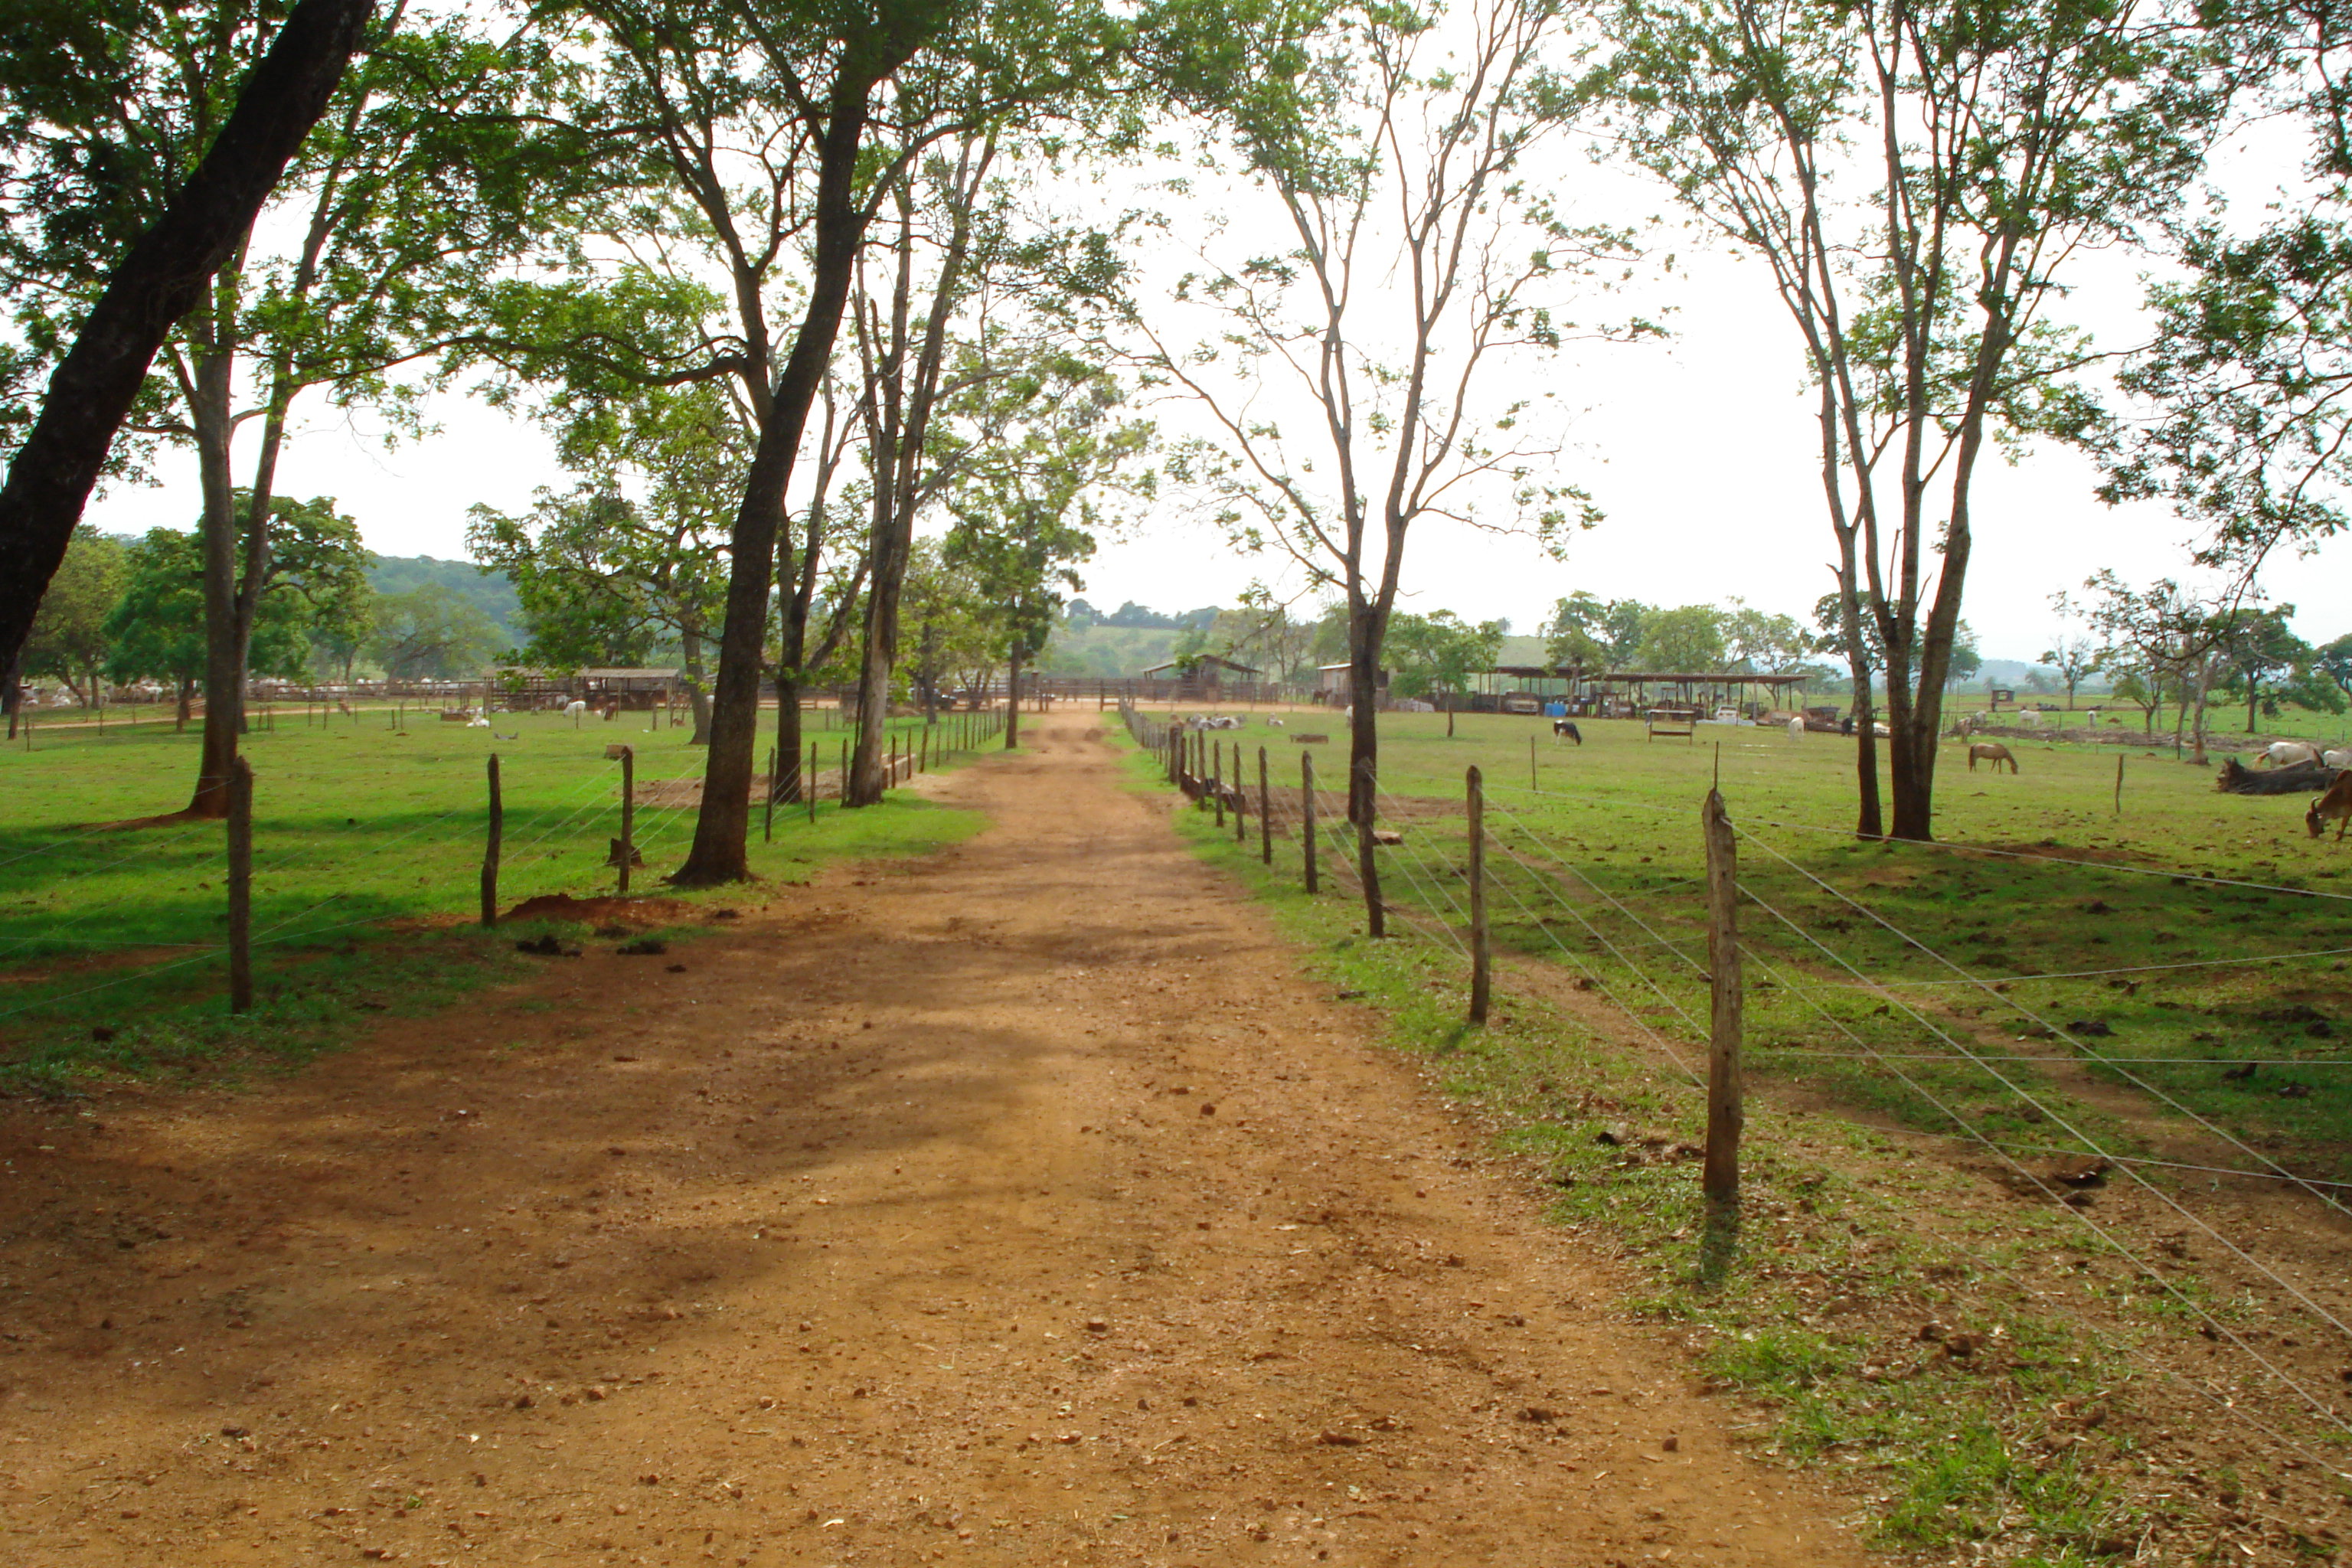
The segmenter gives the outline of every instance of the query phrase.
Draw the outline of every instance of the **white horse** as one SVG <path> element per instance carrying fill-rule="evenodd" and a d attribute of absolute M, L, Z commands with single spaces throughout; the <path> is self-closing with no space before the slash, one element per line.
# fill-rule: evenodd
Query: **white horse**
<path fill-rule="evenodd" d="M 587 703 L 583 700 L 575 699 L 568 703 L 562 710 L 563 714 L 578 720 L 583 717 L 588 709 Z"/>

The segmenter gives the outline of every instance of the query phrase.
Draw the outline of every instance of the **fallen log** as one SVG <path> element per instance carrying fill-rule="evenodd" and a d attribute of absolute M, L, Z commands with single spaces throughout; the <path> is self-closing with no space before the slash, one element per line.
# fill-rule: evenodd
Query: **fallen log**
<path fill-rule="evenodd" d="M 2312 795 L 2324 794 L 2342 772 L 2313 762 L 2279 768 L 2257 770 L 2246 767 L 2233 758 L 2224 760 L 2215 784 L 2220 792 L 2251 795 Z"/>

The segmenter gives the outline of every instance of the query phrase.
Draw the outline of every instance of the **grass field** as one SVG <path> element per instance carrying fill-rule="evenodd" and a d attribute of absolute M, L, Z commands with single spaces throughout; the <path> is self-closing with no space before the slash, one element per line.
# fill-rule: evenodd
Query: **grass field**
<path fill-rule="evenodd" d="M 1404 841 L 1381 851 L 1385 898 L 1431 931 L 1462 925 L 1464 770 L 1483 769 L 1489 809 L 1490 914 L 1497 942 L 1596 982 L 1654 1026 L 1703 1039 L 1706 1003 L 1700 802 L 1717 779 L 1740 827 L 1750 1047 L 1758 1065 L 1940 1131 L 1976 1131 L 2020 1152 L 2139 1149 L 2131 1128 L 2081 1104 L 2063 1117 L 2048 1103 L 2053 1060 L 2179 1104 L 2301 1174 L 2352 1180 L 2352 844 L 2307 837 L 2301 798 L 2221 795 L 2208 769 L 2127 751 L 2118 814 L 2116 749 L 2020 743 L 2021 774 L 1967 772 L 1963 747 L 1948 743 L 1939 765 L 1937 845 L 1864 844 L 1853 838 L 1853 743 L 1832 736 L 1702 725 L 1697 741 L 1650 740 L 1634 721 L 1586 721 L 1582 747 L 1555 741 L 1543 720 L 1463 714 L 1450 741 L 1442 714 L 1382 717 L 1382 810 Z M 1298 745 L 1253 724 L 1244 744 L 1276 743 L 1275 773 L 1297 795 Z M 1342 776 L 1344 753 L 1336 744 L 1314 748 L 1321 778 Z"/>
<path fill-rule="evenodd" d="M 1546 725 L 1507 717 L 1383 717 L 1384 898 L 1411 921 L 1407 940 L 1373 943 L 1338 852 L 1318 899 L 1301 894 L 1297 844 L 1278 838 L 1272 869 L 1202 811 L 1178 815 L 1202 856 L 1254 889 L 1321 981 L 1370 1010 L 1436 1085 L 1475 1108 L 1494 1151 L 1559 1189 L 1552 1216 L 1618 1254 L 1633 1284 L 1623 1304 L 1685 1344 L 1718 1389 L 1756 1405 L 1747 1430 L 1790 1462 L 1845 1468 L 1879 1543 L 1950 1560 L 2045 1565 L 2250 1559 L 2243 1497 L 2281 1498 L 2317 1473 L 2260 1561 L 2333 1561 L 2347 1429 L 2239 1352 L 2253 1342 L 2329 1399 L 2341 1342 L 2233 1257 L 2233 1246 L 2332 1278 L 2335 1256 L 2284 1250 L 2274 1231 L 2334 1229 L 2307 1204 L 2250 1209 L 2223 1195 L 2210 1213 L 2236 1243 L 2202 1232 L 2158 1194 L 2205 1196 L 2211 1176 L 2158 1163 L 2066 1204 L 1988 1181 L 1987 1144 L 2042 1173 L 2052 1152 L 2162 1151 L 2205 1117 L 2247 1145 L 2215 1156 L 2242 1170 L 2271 1159 L 2308 1175 L 2346 1176 L 2347 985 L 2352 850 L 2305 837 L 2299 800 L 2219 796 L 2208 770 L 2130 754 L 2118 817 L 2112 750 L 2021 747 L 2021 775 L 1945 773 L 1939 846 L 1863 845 L 1851 838 L 1851 742 L 1725 728 L 1719 778 L 1740 839 L 1750 1094 L 1739 1223 L 1726 1235 L 1703 1210 L 1696 1179 L 1705 1098 L 1661 1056 L 1703 1067 L 1707 1018 L 1698 809 L 1719 765 L 1714 742 L 1646 742 L 1638 724 L 1587 723 L 1584 747 L 1555 746 Z M 1489 1027 L 1465 1025 L 1463 770 L 1486 774 L 1494 926 L 1505 964 Z M 1255 724 L 1239 734 L 1252 786 L 1260 744 L 1289 796 L 1274 819 L 1296 823 L 1299 746 Z M 1589 986 L 1643 1023 L 1631 1032 L 1575 994 Z M 2240 1424 L 2210 1391 L 2221 1370 L 2253 1417 Z M 1343 777 L 1342 751 L 1313 747 L 1323 778 Z M 1164 790 L 1151 758 L 1131 759 L 1139 788 Z"/>
<path fill-rule="evenodd" d="M 261 1006 L 242 1021 L 223 1016 L 224 832 L 217 821 L 112 829 L 104 825 L 174 810 L 187 800 L 198 752 L 196 730 L 43 727 L 31 746 L 0 752 L 0 1078 L 52 1088 L 85 1071 L 233 1060 L 251 1047 L 299 1054 L 326 1041 L 354 1009 L 428 1009 L 513 963 L 512 942 L 476 929 L 488 753 L 500 756 L 505 816 L 500 902 L 508 909 L 539 894 L 613 892 L 608 845 L 619 829 L 619 764 L 604 757 L 609 743 L 633 747 L 637 800 L 634 836 L 644 859 L 632 891 L 656 894 L 691 841 L 704 752 L 686 745 L 687 729 L 652 728 L 646 714 L 581 725 L 554 714 L 499 715 L 494 733 L 414 716 L 401 731 L 388 710 L 313 726 L 280 711 L 276 728 L 256 731 L 245 749 L 256 774 L 254 928 Z M 927 848 L 977 831 L 979 819 L 902 796 L 879 808 L 847 813 L 825 800 L 813 826 L 801 809 L 779 811 L 772 844 L 753 828 L 753 869 L 770 883 L 792 884 L 834 858 Z M 844 733 L 813 730 L 828 790 Z M 722 902 L 749 896 L 740 889 L 692 896 Z"/>

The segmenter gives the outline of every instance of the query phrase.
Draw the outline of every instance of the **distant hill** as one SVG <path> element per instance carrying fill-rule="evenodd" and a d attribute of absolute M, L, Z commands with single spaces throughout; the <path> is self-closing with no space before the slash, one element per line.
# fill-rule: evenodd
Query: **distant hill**
<path fill-rule="evenodd" d="M 404 557 L 378 556 L 367 577 L 380 594 L 402 594 L 430 584 L 476 605 L 500 627 L 508 647 L 520 647 L 528 637 L 516 589 L 503 573 L 486 572 L 469 560 L 443 560 L 428 556 Z"/>

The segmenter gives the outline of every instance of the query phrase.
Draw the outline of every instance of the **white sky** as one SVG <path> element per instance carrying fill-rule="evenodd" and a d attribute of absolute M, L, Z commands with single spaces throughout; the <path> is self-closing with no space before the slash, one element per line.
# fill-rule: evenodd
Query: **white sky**
<path fill-rule="evenodd" d="M 1565 404 L 1583 409 L 1563 465 L 1609 514 L 1556 564 L 1526 542 L 1433 523 L 1417 534 L 1407 562 L 1409 607 L 1509 619 L 1515 631 L 1534 632 L 1557 599 L 1577 590 L 1671 605 L 1742 597 L 1760 608 L 1802 616 L 1830 586 L 1812 403 L 1786 319 L 1754 263 L 1691 247 L 1693 234 L 1673 226 L 1657 232 L 1656 248 L 1680 252 L 1673 277 L 1633 299 L 1643 310 L 1673 310 L 1667 342 L 1574 350 L 1539 374 Z M 379 553 L 462 557 L 467 505 L 522 510 L 538 485 L 566 485 L 546 438 L 528 422 L 454 395 L 432 406 L 437 432 L 412 444 L 388 447 L 364 415 L 348 423 L 317 402 L 285 455 L 278 485 L 285 494 L 333 496 Z M 2188 526 L 2157 505 L 2108 510 L 2094 499 L 2095 468 L 2069 450 L 2042 450 L 2013 468 L 1991 460 L 1976 486 L 1976 542 L 1965 612 L 1987 657 L 2032 659 L 2060 628 L 2048 597 L 2106 566 L 2133 583 L 2182 572 Z M 1127 537 L 1107 541 L 1087 572 L 1085 597 L 1107 610 L 1129 598 L 1166 612 L 1234 601 L 1244 584 L 1279 573 L 1277 561 L 1240 555 L 1169 503 Z M 2265 583 L 2274 599 L 2295 605 L 2297 631 L 2315 642 L 2352 630 L 2352 584 L 2341 542 L 2311 558 L 2274 563 Z M 2096 254 L 2074 258 L 2067 314 L 2112 347 L 2140 335 L 2138 260 Z M 154 488 L 117 487 L 92 505 L 90 521 L 115 532 L 191 526 L 196 508 L 193 458 L 162 453 Z M 1655 188 L 1595 172 L 1564 148 L 1560 174 L 1591 190 L 1580 216 L 1624 221 L 1667 206 Z M 2239 149 L 2237 184 L 2267 190 L 2292 174 L 2292 150 L 2275 144 L 2263 153 Z"/>

